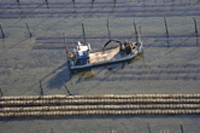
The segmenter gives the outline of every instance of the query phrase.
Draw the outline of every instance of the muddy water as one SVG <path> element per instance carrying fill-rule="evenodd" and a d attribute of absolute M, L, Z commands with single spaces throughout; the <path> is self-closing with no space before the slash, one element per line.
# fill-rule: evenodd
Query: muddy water
<path fill-rule="evenodd" d="M 36 95 L 40 94 L 39 82 L 41 79 L 44 94 L 67 94 L 65 89 L 63 83 L 67 85 L 72 94 L 103 94 L 108 93 L 123 94 L 146 93 L 199 93 L 200 79 L 200 46 L 199 34 L 196 38 L 193 17 L 197 20 L 198 31 L 200 22 L 200 4 L 198 0 L 164 0 L 160 1 L 154 0 L 147 1 L 143 0 L 107 1 L 96 1 L 78 0 L 73 3 L 72 1 L 56 0 L 49 0 L 47 4 L 44 0 L 20 0 L 19 5 L 16 1 L 8 0 L 6 1 L 0 0 L 0 22 L 4 30 L 5 38 L 0 37 L 0 85 L 4 95 Z M 51 127 L 56 132 L 109 132 L 110 128 L 118 132 L 149 132 L 146 124 L 148 121 L 153 132 L 180 132 L 180 127 L 179 123 L 182 122 L 184 127 L 184 132 L 199 132 L 200 128 L 198 123 L 200 122 L 199 116 L 124 116 L 120 117 L 88 117 L 41 119 L 8 119 L 0 121 L 0 128 L 1 132 L 51 132 Z M 86 34 L 86 40 L 92 45 L 93 49 L 98 49 L 107 41 L 109 37 L 107 29 L 107 18 L 109 18 L 110 37 L 114 39 L 135 41 L 135 34 L 133 24 L 133 18 L 142 28 L 142 38 L 144 45 L 144 53 L 138 56 L 131 61 L 104 67 L 99 67 L 88 71 L 76 73 L 71 75 L 68 69 L 64 47 L 63 33 L 67 35 L 66 40 L 70 51 L 78 40 L 83 41 L 82 29 L 81 24 L 83 21 Z M 169 38 L 166 38 L 164 18 L 165 16 L 169 32 Z M 24 22 L 27 22 L 33 36 L 30 38 Z"/>

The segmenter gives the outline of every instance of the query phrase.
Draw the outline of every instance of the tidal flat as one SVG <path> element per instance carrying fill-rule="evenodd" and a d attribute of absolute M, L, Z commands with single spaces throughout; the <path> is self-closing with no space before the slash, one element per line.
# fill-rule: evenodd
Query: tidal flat
<path fill-rule="evenodd" d="M 76 95 L 83 94 L 156 94 L 199 93 L 200 79 L 200 40 L 199 36 L 200 26 L 200 4 L 198 0 L 151 0 L 147 1 L 143 0 L 111 0 L 107 1 L 77 0 L 73 1 L 57 0 L 19 0 L 19 3 L 15 0 L 0 0 L 0 21 L 5 37 L 0 33 L 0 86 L 4 95 L 40 95 L 40 80 L 45 95 L 52 94 L 68 94 L 63 84 L 66 84 L 72 94 Z M 180 125 L 182 121 L 184 132 L 190 133 L 196 133 L 200 131 L 200 117 L 196 115 L 178 116 L 123 116 L 101 117 L 79 117 L 47 118 L 5 119 L 0 120 L 0 129 L 2 133 L 27 132 L 74 132 L 90 133 L 97 132 L 110 132 L 110 128 L 118 132 L 123 132 L 127 133 L 131 132 L 144 133 L 148 132 L 147 122 L 150 125 L 152 132 L 181 132 Z M 121 40 L 127 39 L 135 42 L 134 19 L 136 24 L 141 26 L 142 32 L 142 39 L 144 46 L 144 52 L 129 62 L 125 62 L 113 65 L 97 67 L 87 71 L 71 74 L 68 68 L 64 42 L 63 33 L 66 35 L 66 42 L 71 51 L 78 41 L 83 42 L 83 34 L 81 24 L 84 23 L 86 39 L 91 45 L 93 49 L 99 49 L 107 42 L 109 38 Z M 165 17 L 169 34 L 167 38 L 164 17 Z M 194 18 L 196 21 L 198 34 L 195 33 L 195 27 Z M 110 35 L 108 34 L 107 25 L 107 20 L 109 20 L 109 25 Z M 27 23 L 32 36 L 30 37 L 29 31 L 27 30 L 26 23 Z"/>

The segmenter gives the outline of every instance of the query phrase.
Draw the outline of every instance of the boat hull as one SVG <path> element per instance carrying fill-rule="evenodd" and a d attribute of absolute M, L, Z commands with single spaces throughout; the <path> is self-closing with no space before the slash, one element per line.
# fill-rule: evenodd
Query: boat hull
<path fill-rule="evenodd" d="M 136 49 L 132 48 L 132 49 L 129 53 L 125 52 L 120 53 L 120 48 L 119 46 L 105 49 L 106 50 L 91 51 L 88 56 L 89 60 L 87 63 L 87 64 L 74 65 L 70 65 L 74 63 L 73 62 L 72 60 L 69 60 L 69 68 L 72 70 L 84 69 L 94 67 L 105 65 L 117 63 L 127 61 L 132 59 L 140 53 L 143 52 L 142 45 L 142 43 L 138 43 L 134 42 L 136 43 L 132 43 L 132 47 L 136 47 L 134 48 Z"/>
<path fill-rule="evenodd" d="M 70 69 L 72 70 L 85 69 L 93 67 L 96 67 L 104 65 L 113 64 L 126 61 L 133 59 L 136 55 L 137 56 L 138 53 L 141 53 L 137 51 L 136 52 L 131 54 L 131 55 L 118 59 L 114 59 L 106 61 L 105 61 L 94 63 L 87 64 L 83 65 L 71 66 L 69 64 Z"/>

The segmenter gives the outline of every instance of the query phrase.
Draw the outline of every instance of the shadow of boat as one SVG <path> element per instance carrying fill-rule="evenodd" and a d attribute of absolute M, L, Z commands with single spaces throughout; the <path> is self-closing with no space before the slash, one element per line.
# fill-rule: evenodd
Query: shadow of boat
<path fill-rule="evenodd" d="M 88 68 L 77 70 L 69 70 L 68 63 L 69 62 L 67 62 L 60 66 L 43 78 L 43 80 L 48 77 L 53 75 L 54 74 L 58 71 L 59 71 L 56 75 L 51 78 L 50 79 L 48 82 L 48 86 L 50 89 L 57 88 L 61 88 L 66 83 L 70 82 L 71 79 L 75 76 L 79 77 L 78 78 L 77 82 L 86 81 L 86 80 L 95 79 L 95 75 L 99 74 L 101 71 L 106 69 L 110 72 L 115 72 L 123 70 L 126 65 L 132 64 L 135 62 L 142 60 L 144 65 L 144 56 L 142 52 L 135 57 L 129 60 L 120 62 L 121 63 L 114 63 L 103 66 L 104 65 L 96 67 Z M 94 69 L 99 71 L 95 73 L 93 70 Z"/>
<path fill-rule="evenodd" d="M 139 53 L 137 56 L 129 60 L 124 61 L 116 63 L 111 63 L 106 65 L 102 65 L 94 67 L 87 68 L 76 70 L 70 70 L 71 74 L 71 78 L 72 77 L 76 75 L 79 75 L 77 76 L 83 80 L 92 79 L 96 78 L 95 77 L 95 73 L 94 75 L 93 69 L 99 69 L 99 71 L 105 70 L 106 69 L 110 72 L 114 72 L 123 70 L 126 65 L 133 64 L 135 62 L 142 60 L 144 65 L 145 65 L 144 60 L 144 55 L 143 53 Z M 97 74 L 100 72 L 96 73 Z"/>

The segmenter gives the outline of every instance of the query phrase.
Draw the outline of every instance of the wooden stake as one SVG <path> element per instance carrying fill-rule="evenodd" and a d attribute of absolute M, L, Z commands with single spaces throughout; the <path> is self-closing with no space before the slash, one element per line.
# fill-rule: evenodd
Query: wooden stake
<path fill-rule="evenodd" d="M 19 2 L 21 1 L 17 0 L 19 6 Z"/>
<path fill-rule="evenodd" d="M 82 28 L 83 34 L 85 37 L 85 31 L 83 21 L 82 22 Z"/>
<path fill-rule="evenodd" d="M 110 35 L 112 34 L 110 34 L 109 23 L 109 18 L 107 18 L 107 27 L 108 35 L 109 39 L 111 39 Z"/>
<path fill-rule="evenodd" d="M 86 38 L 84 25 L 82 20 L 82 28 L 84 40 L 84 45 L 86 45 Z"/>
<path fill-rule="evenodd" d="M 67 59 L 68 58 L 68 54 L 69 52 L 66 42 L 66 36 L 63 32 L 64 42 L 66 54 Z"/>
<path fill-rule="evenodd" d="M 5 39 L 5 35 L 1 24 L 0 22 L 0 27 L 3 39 L 4 37 Z"/>
<path fill-rule="evenodd" d="M 27 30 L 28 30 L 30 37 L 32 37 L 32 34 L 31 33 L 27 22 L 25 22 Z"/>
<path fill-rule="evenodd" d="M 72 0 L 73 4 L 73 7 L 75 7 L 75 0 Z"/>
<path fill-rule="evenodd" d="M 142 41 L 142 37 L 141 26 L 139 24 L 139 37 L 140 41 Z"/>
<path fill-rule="evenodd" d="M 151 133 L 151 130 L 149 124 L 147 122 L 147 125 L 149 133 Z"/>
<path fill-rule="evenodd" d="M 182 123 L 180 123 L 181 133 L 184 133 Z"/>
<path fill-rule="evenodd" d="M 3 93 L 1 87 L 0 90 L 1 96 L 3 96 Z"/>
<path fill-rule="evenodd" d="M 166 32 L 167 41 L 167 45 L 169 48 L 169 33 L 167 23 L 165 16 L 164 19 Z"/>
<path fill-rule="evenodd" d="M 91 10 L 93 8 L 94 0 L 92 0 L 91 5 Z"/>
<path fill-rule="evenodd" d="M 198 34 L 197 23 L 195 18 L 193 17 L 195 27 L 195 31 L 196 35 Z"/>
<path fill-rule="evenodd" d="M 38 82 L 40 83 L 41 95 L 45 94 L 43 93 L 43 89 L 41 84 L 41 80 Z"/>
<path fill-rule="evenodd" d="M 49 0 L 46 0 L 46 2 L 47 10 L 49 8 L 48 1 Z"/>
<path fill-rule="evenodd" d="M 166 36 L 169 37 L 169 35 L 167 23 L 165 16 L 164 18 L 165 26 L 166 32 Z"/>
<path fill-rule="evenodd" d="M 68 88 L 64 82 L 63 80 L 63 83 L 65 87 L 65 89 L 66 89 L 68 94 L 71 95 L 72 95 Z"/>
<path fill-rule="evenodd" d="M 51 133 L 53 133 L 53 128 L 51 128 Z"/>
<path fill-rule="evenodd" d="M 133 19 L 134 23 L 133 24 L 135 30 L 135 34 L 136 42 L 138 41 L 138 34 L 136 24 L 135 19 Z"/>

